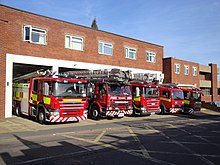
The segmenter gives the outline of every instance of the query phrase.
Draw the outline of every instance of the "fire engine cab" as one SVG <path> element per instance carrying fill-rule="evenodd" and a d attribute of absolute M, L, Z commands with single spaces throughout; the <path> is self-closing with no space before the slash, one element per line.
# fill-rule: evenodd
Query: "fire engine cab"
<path fill-rule="evenodd" d="M 88 105 L 87 92 L 87 87 L 88 83 L 87 80 L 80 79 L 74 78 L 57 77 L 53 77 L 49 71 L 38 71 L 33 73 L 32 73 L 18 77 L 14 79 L 13 90 L 13 113 L 19 116 L 22 115 L 27 115 L 36 118 L 39 123 L 43 124 L 46 122 L 64 122 L 84 120 L 87 119 L 87 109 Z"/>
<path fill-rule="evenodd" d="M 169 113 L 174 113 L 183 112 L 184 110 L 184 98 L 183 91 L 175 85 L 166 84 L 162 84 L 160 88 L 160 99 L 161 103 L 160 108 L 160 114 Z"/>
<path fill-rule="evenodd" d="M 122 71 L 118 69 L 111 69 L 109 70 L 106 69 L 102 70 L 95 70 L 75 71 L 71 71 L 64 73 L 70 76 L 77 76 L 82 77 L 86 79 L 90 82 L 89 95 L 89 110 L 89 116 L 91 119 L 98 120 L 102 117 L 124 117 L 124 115 L 130 115 L 133 113 L 132 102 L 132 98 L 130 88 L 130 86 L 128 82 L 130 74 L 130 72 L 128 71 Z"/>
<path fill-rule="evenodd" d="M 184 96 L 184 104 L 185 102 L 184 111 L 185 113 L 194 114 L 192 113 L 199 112 L 201 109 L 201 103 L 202 91 L 200 89 L 196 88 L 180 88 L 183 90 Z"/>
<path fill-rule="evenodd" d="M 132 75 L 132 80 L 137 80 L 135 81 L 131 81 L 130 83 L 132 94 L 132 98 L 134 114 L 141 115 L 141 116 L 146 115 L 154 114 L 160 111 L 160 105 L 159 86 L 158 81 L 156 81 L 153 77 L 153 75 L 145 73 L 135 73 L 133 74 Z"/>

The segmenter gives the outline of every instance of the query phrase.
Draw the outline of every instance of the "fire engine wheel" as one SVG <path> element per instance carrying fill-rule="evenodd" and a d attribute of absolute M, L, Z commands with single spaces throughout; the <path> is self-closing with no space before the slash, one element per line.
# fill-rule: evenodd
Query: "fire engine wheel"
<path fill-rule="evenodd" d="M 160 110 L 159 114 L 162 114 L 160 115 L 165 114 L 165 107 L 162 105 L 160 105 Z"/>
<path fill-rule="evenodd" d="M 43 109 L 40 109 L 38 116 L 38 122 L 41 124 L 45 124 L 45 113 Z"/>
<path fill-rule="evenodd" d="M 17 105 L 15 111 L 15 115 L 17 116 L 21 116 L 21 110 L 20 105 Z"/>
<path fill-rule="evenodd" d="M 90 113 L 90 117 L 95 120 L 100 120 L 101 116 L 100 111 L 98 106 L 93 106 L 91 109 Z"/>

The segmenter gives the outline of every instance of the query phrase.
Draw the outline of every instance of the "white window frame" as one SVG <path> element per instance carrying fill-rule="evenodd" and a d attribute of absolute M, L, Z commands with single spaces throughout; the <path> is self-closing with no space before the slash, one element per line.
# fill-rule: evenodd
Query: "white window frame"
<path fill-rule="evenodd" d="M 146 61 L 149 62 L 156 63 L 156 52 L 148 51 L 146 51 Z"/>
<path fill-rule="evenodd" d="M 193 76 L 197 76 L 197 67 L 193 66 L 192 68 Z"/>
<path fill-rule="evenodd" d="M 98 44 L 98 53 L 100 54 L 109 55 L 113 55 L 113 44 L 107 42 L 99 41 Z M 111 49 L 111 53 L 106 52 L 106 49 Z"/>
<path fill-rule="evenodd" d="M 72 50 L 76 50 L 83 51 L 84 43 L 84 38 L 80 36 L 75 35 L 71 35 L 67 34 L 65 36 L 65 48 L 72 49 Z M 69 41 L 68 39 L 69 37 Z"/>
<path fill-rule="evenodd" d="M 23 32 L 23 40 L 28 42 L 37 44 L 46 45 L 47 39 L 47 31 L 43 29 L 34 27 L 30 25 L 24 25 Z M 35 35 L 39 35 L 39 40 L 38 42 L 34 41 L 33 42 L 33 37 L 34 33 Z M 29 29 L 28 34 L 27 33 L 26 29 Z M 29 36 L 27 39 L 27 35 Z"/>
<path fill-rule="evenodd" d="M 184 75 L 189 75 L 189 66 L 188 65 L 184 65 Z"/>
<path fill-rule="evenodd" d="M 174 73 L 176 74 L 180 74 L 180 64 L 176 63 L 174 65 Z"/>
<path fill-rule="evenodd" d="M 136 59 L 137 55 L 137 49 L 136 48 L 126 47 L 125 48 L 125 58 L 132 59 Z M 134 57 L 130 57 L 130 55 L 129 57 L 130 53 L 134 53 Z"/>

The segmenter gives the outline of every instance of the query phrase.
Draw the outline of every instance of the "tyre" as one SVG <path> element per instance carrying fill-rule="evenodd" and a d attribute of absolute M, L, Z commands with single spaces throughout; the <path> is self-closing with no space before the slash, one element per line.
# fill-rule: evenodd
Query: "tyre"
<path fill-rule="evenodd" d="M 17 116 L 21 116 L 21 110 L 20 105 L 16 105 L 15 112 L 16 117 Z"/>
<path fill-rule="evenodd" d="M 92 106 L 92 107 L 89 113 L 89 114 L 91 118 L 91 119 L 96 120 L 100 120 L 101 116 L 100 110 L 98 106 L 96 105 Z"/>
<path fill-rule="evenodd" d="M 165 107 L 162 105 L 160 105 L 159 115 L 160 114 L 161 115 L 165 114 Z"/>
<path fill-rule="evenodd" d="M 45 124 L 45 113 L 43 109 L 40 109 L 38 115 L 38 117 L 37 118 L 39 123 L 41 124 Z"/>

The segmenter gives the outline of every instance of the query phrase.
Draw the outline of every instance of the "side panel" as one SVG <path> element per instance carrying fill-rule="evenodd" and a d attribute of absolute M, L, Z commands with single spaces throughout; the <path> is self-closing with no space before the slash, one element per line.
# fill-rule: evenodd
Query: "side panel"
<path fill-rule="evenodd" d="M 14 84 L 13 87 L 13 100 L 16 100 L 20 102 L 20 105 L 22 114 L 28 114 L 28 96 L 29 88 L 29 84 Z"/>

